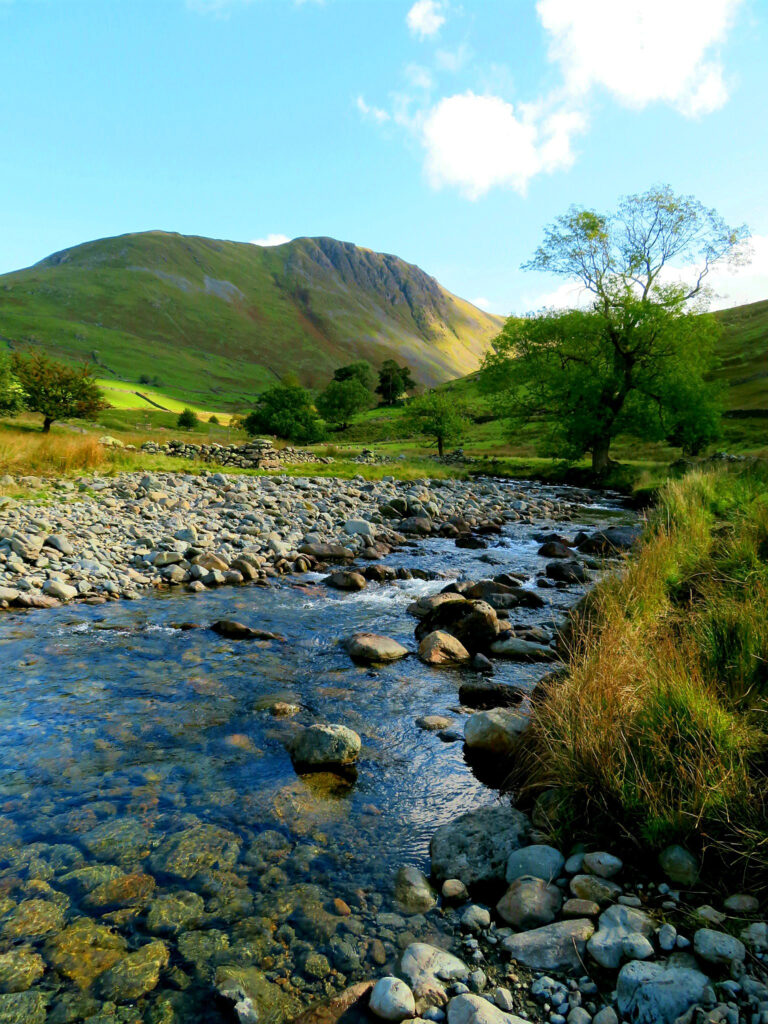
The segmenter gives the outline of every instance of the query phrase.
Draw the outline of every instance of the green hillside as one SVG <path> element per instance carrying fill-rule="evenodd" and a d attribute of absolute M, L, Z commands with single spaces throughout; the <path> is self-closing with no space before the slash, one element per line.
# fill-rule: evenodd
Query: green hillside
<path fill-rule="evenodd" d="M 724 310 L 716 314 L 721 321 L 724 328 L 720 351 L 721 364 L 716 376 L 726 385 L 725 404 L 728 410 L 762 410 L 768 412 L 768 301 L 761 301 Z"/>
<path fill-rule="evenodd" d="M 147 385 L 166 394 L 210 408 L 246 408 L 255 393 L 292 371 L 307 385 L 323 384 L 337 365 L 364 357 L 377 366 L 388 356 L 410 364 L 421 383 L 432 384 L 473 371 L 502 322 L 445 290 L 421 269 L 398 258 L 327 238 L 301 238 L 273 248 L 154 231 L 94 241 L 55 254 L 30 268 L 0 276 L 0 339 L 14 350 L 39 345 L 59 358 L 96 363 L 101 378 Z"/>

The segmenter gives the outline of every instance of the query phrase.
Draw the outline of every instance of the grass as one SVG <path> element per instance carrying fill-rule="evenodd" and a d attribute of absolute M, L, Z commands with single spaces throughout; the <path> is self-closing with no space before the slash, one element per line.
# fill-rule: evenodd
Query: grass
<path fill-rule="evenodd" d="M 641 548 L 618 573 L 601 582 L 581 608 L 568 641 L 569 674 L 542 698 L 515 776 L 529 798 L 542 789 L 553 789 L 559 809 L 556 818 L 561 833 L 616 836 L 617 822 L 628 845 L 658 848 L 674 840 L 695 846 L 707 855 L 711 866 L 727 861 L 768 885 L 768 810 L 765 796 L 768 768 L 768 469 L 759 463 L 749 468 L 697 471 L 663 486 Z"/>

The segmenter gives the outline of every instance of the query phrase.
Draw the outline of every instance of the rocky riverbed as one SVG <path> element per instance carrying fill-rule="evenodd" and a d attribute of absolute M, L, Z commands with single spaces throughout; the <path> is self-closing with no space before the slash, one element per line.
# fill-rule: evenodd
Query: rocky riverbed
<path fill-rule="evenodd" d="M 0 621 L 4 685 L 0 719 L 0 1022 L 106 1024 L 362 1020 L 419 1018 L 453 1024 L 516 1024 L 518 1020 L 607 1024 L 614 1019 L 763 1021 L 768 1004 L 761 971 L 767 930 L 749 893 L 705 898 L 697 888 L 697 866 L 684 851 L 671 851 L 664 863 L 625 867 L 610 851 L 555 850 L 547 842 L 545 801 L 527 817 L 498 790 L 541 681 L 556 669 L 558 627 L 609 557 L 631 540 L 630 517 L 605 496 L 498 481 L 405 483 L 175 475 L 83 479 L 51 505 L 11 504 L 2 509 L 2 569 L 8 613 Z M 52 581 L 76 590 L 52 593 Z M 50 604 L 45 614 L 21 610 Z"/>

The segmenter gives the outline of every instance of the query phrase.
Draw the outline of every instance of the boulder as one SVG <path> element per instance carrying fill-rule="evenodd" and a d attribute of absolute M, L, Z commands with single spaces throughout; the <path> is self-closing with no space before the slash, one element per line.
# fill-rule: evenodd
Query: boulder
<path fill-rule="evenodd" d="M 298 548 L 299 553 L 308 555 L 320 561 L 329 562 L 342 562 L 351 561 L 354 557 L 354 551 L 348 548 L 338 544 L 322 543 L 304 543 Z"/>
<path fill-rule="evenodd" d="M 453 667 L 467 664 L 471 657 L 466 649 L 456 638 L 449 634 L 441 631 L 434 631 L 426 636 L 419 644 L 418 653 L 420 660 L 429 665 L 445 667 Z"/>
<path fill-rule="evenodd" d="M 498 708 L 489 710 L 476 712 L 467 719 L 464 730 L 464 738 L 467 748 L 482 754 L 506 756 L 513 752 L 530 723 L 529 717 L 508 708 Z"/>
<path fill-rule="evenodd" d="M 407 656 L 408 652 L 404 646 L 391 638 L 372 633 L 357 633 L 345 641 L 344 645 L 351 658 L 357 661 L 368 663 L 378 663 L 395 661 Z"/>
<path fill-rule="evenodd" d="M 278 635 L 264 630 L 254 629 L 236 621 L 228 620 L 217 620 L 212 624 L 210 628 L 219 635 L 228 639 L 237 640 L 255 639 L 256 640 L 274 640 L 279 639 Z"/>
<path fill-rule="evenodd" d="M 502 1010 L 486 999 L 470 993 L 466 993 L 457 996 L 450 1000 L 447 1010 L 447 1018 L 448 1024 L 528 1024 L 525 1020 L 516 1015 Z"/>
<path fill-rule="evenodd" d="M 558 540 L 552 540 L 544 543 L 539 549 L 537 553 L 540 557 L 552 559 L 570 559 L 572 556 L 571 548 L 565 543 Z"/>
<path fill-rule="evenodd" d="M 436 895 L 425 875 L 418 868 L 408 865 L 400 867 L 396 875 L 394 893 L 395 901 L 402 912 L 409 915 L 426 913 L 436 905 L 437 901 Z"/>
<path fill-rule="evenodd" d="M 503 882 L 510 854 L 524 845 L 529 829 L 529 821 L 522 812 L 507 806 L 490 806 L 471 811 L 438 828 L 432 838 L 430 846 L 432 873 L 438 879 L 458 879 L 467 886 Z"/>
<path fill-rule="evenodd" d="M 518 878 L 525 876 L 539 878 L 548 883 L 558 878 L 563 869 L 565 861 L 563 855 L 556 849 L 548 845 L 534 844 L 513 852 L 508 859 L 506 869 L 506 881 L 512 883 Z"/>
<path fill-rule="evenodd" d="M 587 950 L 595 961 L 604 968 L 617 969 L 624 958 L 623 941 L 630 936 L 639 935 L 647 939 L 654 934 L 655 928 L 654 922 L 643 910 L 616 904 L 610 907 L 601 914 L 598 923 L 598 930 L 587 943 Z"/>
<path fill-rule="evenodd" d="M 119 1003 L 134 1001 L 154 989 L 158 984 L 161 969 L 167 966 L 169 961 L 169 950 L 164 942 L 156 940 L 127 955 L 102 974 L 98 980 L 98 990 L 101 998 Z"/>
<path fill-rule="evenodd" d="M 365 588 L 367 584 L 365 577 L 359 573 L 355 572 L 342 570 L 331 574 L 324 581 L 326 585 L 335 589 L 350 591 L 359 591 Z"/>
<path fill-rule="evenodd" d="M 506 923 L 519 930 L 531 930 L 549 924 L 554 920 L 562 905 L 562 894 L 559 888 L 533 876 L 522 876 L 513 881 L 505 894 L 497 904 L 496 909 L 499 915 Z"/>
<path fill-rule="evenodd" d="M 371 1012 L 382 1020 L 399 1022 L 405 1019 L 415 1016 L 416 1009 L 414 996 L 412 991 L 404 981 L 391 976 L 379 979 L 371 991 L 369 1005 Z"/>
<path fill-rule="evenodd" d="M 580 899 L 590 900 L 603 905 L 614 901 L 622 892 L 621 886 L 611 880 L 603 879 L 593 875 L 579 874 L 571 878 L 570 887 L 571 894 Z"/>
<path fill-rule="evenodd" d="M 589 554 L 614 555 L 629 550 L 639 539 L 643 531 L 642 523 L 630 526 L 612 527 L 596 532 L 588 537 L 579 544 L 579 550 Z"/>
<path fill-rule="evenodd" d="M 422 597 L 409 605 L 407 611 L 416 617 L 422 619 L 432 612 L 441 607 L 453 604 L 458 604 L 467 605 L 468 603 L 463 595 L 457 592 L 443 592 L 438 594 Z"/>
<path fill-rule="evenodd" d="M 710 982 L 707 976 L 695 969 L 640 961 L 632 961 L 624 965 L 618 976 L 616 988 L 617 1005 L 620 1013 L 635 1024 L 672 1024 L 692 1006 L 701 1001 Z"/>
<path fill-rule="evenodd" d="M 583 858 L 583 867 L 587 872 L 605 879 L 611 879 L 621 872 L 623 865 L 621 859 L 607 852 L 602 851 L 586 853 Z"/>
<path fill-rule="evenodd" d="M 459 701 L 463 706 L 481 709 L 488 709 L 500 707 L 511 707 L 520 703 L 523 698 L 523 691 L 516 686 L 506 683 L 483 679 L 474 679 L 461 684 L 459 691 Z M 472 667 L 477 668 L 475 661 L 481 655 L 476 655 L 473 661 Z"/>
<path fill-rule="evenodd" d="M 520 661 L 551 661 L 558 660 L 558 654 L 552 647 L 524 640 L 514 636 L 501 637 L 491 644 L 491 653 L 497 656 Z"/>
<path fill-rule="evenodd" d="M 289 751 L 296 766 L 303 770 L 323 770 L 346 767 L 354 763 L 358 758 L 361 748 L 361 740 L 357 733 L 345 726 L 333 724 L 315 724 L 301 730 L 292 737 L 289 746 Z"/>
<path fill-rule="evenodd" d="M 729 967 L 735 961 L 743 962 L 746 957 L 746 949 L 744 944 L 738 939 L 724 932 L 717 931 L 713 929 L 704 928 L 696 931 L 694 935 L 694 951 L 699 958 L 710 964 Z"/>
<path fill-rule="evenodd" d="M 594 932 L 594 924 L 587 918 L 565 921 L 560 921 L 529 931 L 510 936 L 503 940 L 502 945 L 512 958 L 533 970 L 583 974 L 583 961 L 587 942 Z"/>
<path fill-rule="evenodd" d="M 546 577 L 551 580 L 569 585 L 588 582 L 589 578 L 589 572 L 579 561 L 571 559 L 572 560 L 551 562 L 546 565 L 545 569 Z"/>
<path fill-rule="evenodd" d="M 464 982 L 470 974 L 469 968 L 458 958 L 443 950 L 425 943 L 417 942 L 409 945 L 405 950 L 400 961 L 399 972 L 408 983 L 420 1006 L 443 1005 L 447 1000 L 446 986 L 456 982 Z"/>

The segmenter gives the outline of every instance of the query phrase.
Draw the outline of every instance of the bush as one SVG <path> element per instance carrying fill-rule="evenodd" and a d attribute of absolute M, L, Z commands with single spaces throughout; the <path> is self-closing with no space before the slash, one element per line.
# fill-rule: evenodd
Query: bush
<path fill-rule="evenodd" d="M 208 419 L 208 423 L 211 425 L 219 425 L 220 422 L 218 418 L 215 414 L 211 414 Z"/>
<path fill-rule="evenodd" d="M 298 384 L 289 383 L 270 388 L 258 396 L 256 408 L 243 420 L 243 427 L 250 437 L 262 434 L 272 435 L 300 444 L 314 443 L 323 439 L 324 433 L 324 425 L 315 412 L 309 393 Z"/>
<path fill-rule="evenodd" d="M 199 418 L 195 412 L 195 411 L 187 407 L 186 406 L 177 418 L 177 428 L 188 430 L 192 430 L 198 427 L 199 423 Z"/>

